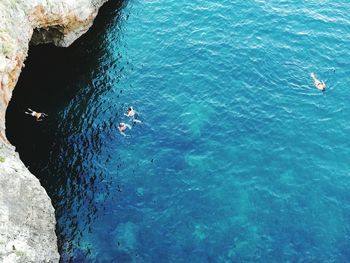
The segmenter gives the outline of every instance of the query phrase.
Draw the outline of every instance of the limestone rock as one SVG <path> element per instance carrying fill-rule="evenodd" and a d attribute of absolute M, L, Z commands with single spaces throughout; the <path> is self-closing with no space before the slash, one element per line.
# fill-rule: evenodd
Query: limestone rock
<path fill-rule="evenodd" d="M 0 262 L 58 262 L 57 241 L 55 233 L 55 222 L 54 211 L 50 199 L 38 180 L 23 164 L 15 150 L 6 139 L 5 130 L 5 112 L 12 95 L 12 91 L 16 84 L 28 52 L 29 43 L 34 44 L 51 42 L 58 46 L 67 46 L 87 31 L 92 24 L 100 6 L 108 0 L 0 0 L 0 7 Z"/>

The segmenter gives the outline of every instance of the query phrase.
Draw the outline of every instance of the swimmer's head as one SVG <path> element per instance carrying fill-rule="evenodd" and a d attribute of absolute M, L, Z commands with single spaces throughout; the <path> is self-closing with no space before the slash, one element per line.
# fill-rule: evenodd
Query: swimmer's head
<path fill-rule="evenodd" d="M 133 109 L 131 105 L 128 109 L 130 111 Z"/>
<path fill-rule="evenodd" d="M 326 85 L 322 84 L 324 85 L 319 85 L 318 88 L 319 90 L 324 91 L 326 90 Z"/>

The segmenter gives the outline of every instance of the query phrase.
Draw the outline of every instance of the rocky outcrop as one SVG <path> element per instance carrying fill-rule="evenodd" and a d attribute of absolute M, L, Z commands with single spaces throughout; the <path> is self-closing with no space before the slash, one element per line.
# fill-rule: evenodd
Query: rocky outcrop
<path fill-rule="evenodd" d="M 37 178 L 31 174 L 21 161 L 13 146 L 7 141 L 5 133 L 5 112 L 27 55 L 30 41 L 34 44 L 51 42 L 58 46 L 67 46 L 88 30 L 97 14 L 99 7 L 107 0 L 0 0 L 0 7 L 0 262 L 58 262 L 57 241 L 55 234 L 55 223 L 54 210 L 46 191 L 41 186 Z"/>
<path fill-rule="evenodd" d="M 57 250 L 57 242 L 55 234 L 55 223 L 54 210 L 48 197 L 45 191 L 40 185 L 39 181 L 32 175 L 22 163 L 12 147 L 2 143 L 0 147 L 0 165 L 1 169 L 0 182 L 0 262 L 57 262 L 59 258 Z"/>

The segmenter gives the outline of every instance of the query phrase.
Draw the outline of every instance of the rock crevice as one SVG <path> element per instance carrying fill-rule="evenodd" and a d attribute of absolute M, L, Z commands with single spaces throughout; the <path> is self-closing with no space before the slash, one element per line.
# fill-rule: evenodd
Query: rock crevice
<path fill-rule="evenodd" d="M 15 86 L 28 53 L 29 44 L 51 43 L 64 47 L 68 46 L 88 30 L 97 14 L 98 10 L 106 0 L 0 0 L 0 7 L 0 135 L 0 262 L 59 262 L 59 257 L 57 246 L 57 239 L 55 233 L 55 223 L 54 209 L 45 190 L 40 184 L 39 180 L 24 166 L 14 148 L 6 139 L 5 128 L 5 119 L 6 109 L 9 103 Z"/>

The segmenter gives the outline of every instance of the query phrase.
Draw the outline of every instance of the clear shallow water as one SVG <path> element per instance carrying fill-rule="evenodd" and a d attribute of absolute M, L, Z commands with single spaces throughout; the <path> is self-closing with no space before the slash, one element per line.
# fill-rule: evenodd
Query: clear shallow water
<path fill-rule="evenodd" d="M 17 147 L 23 160 L 40 179 L 51 197 L 56 210 L 60 250 L 63 262 L 343 262 L 350 261 L 350 193 L 349 91 L 350 55 L 350 3 L 325 1 L 213 1 L 132 1 L 110 4 L 104 8 L 92 31 L 67 50 L 48 47 L 33 48 L 8 112 L 8 136 Z M 139 113 L 143 123 L 127 131 L 128 137 L 119 136 L 117 127 L 128 105 L 133 105 Z M 48 112 L 49 119 L 37 124 L 22 113 L 27 106 Z M 313 71 L 329 85 L 325 93 L 318 92 L 313 86 L 309 75 Z"/>

